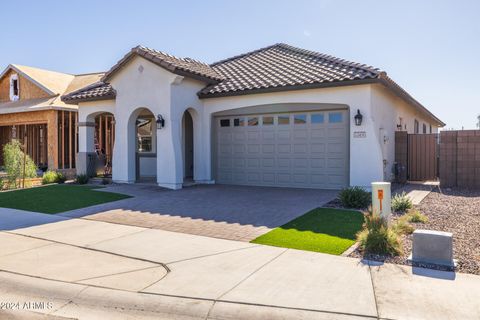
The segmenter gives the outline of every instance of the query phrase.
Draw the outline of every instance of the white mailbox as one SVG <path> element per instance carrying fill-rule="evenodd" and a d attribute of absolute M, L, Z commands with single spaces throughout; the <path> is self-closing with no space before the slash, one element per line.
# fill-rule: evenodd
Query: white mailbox
<path fill-rule="evenodd" d="M 391 183 L 387 182 L 372 182 L 371 187 L 372 185 L 372 207 L 373 211 L 379 214 L 388 220 L 390 219 L 391 211 Z"/>

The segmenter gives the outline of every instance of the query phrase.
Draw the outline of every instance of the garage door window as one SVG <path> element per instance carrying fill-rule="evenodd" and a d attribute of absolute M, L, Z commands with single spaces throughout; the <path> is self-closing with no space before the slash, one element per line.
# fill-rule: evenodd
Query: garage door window
<path fill-rule="evenodd" d="M 248 120 L 248 126 L 257 126 L 259 122 L 258 119 L 258 117 L 249 117 Z"/>
<path fill-rule="evenodd" d="M 263 119 L 263 125 L 273 125 L 274 123 L 274 118 L 271 116 L 264 116 Z"/>
<path fill-rule="evenodd" d="M 223 119 L 221 120 L 220 121 L 220 126 L 223 127 L 229 127 L 230 125 L 230 119 Z"/>
<path fill-rule="evenodd" d="M 336 113 L 329 113 L 329 123 L 340 123 L 344 120 L 343 119 L 342 113 L 338 112 L 334 112 Z"/>
<path fill-rule="evenodd" d="M 312 114 L 311 117 L 311 123 L 314 124 L 319 124 L 324 123 L 324 114 Z"/>
<path fill-rule="evenodd" d="M 306 115 L 304 114 L 298 114 L 294 115 L 294 124 L 306 124 Z"/>
<path fill-rule="evenodd" d="M 278 116 L 278 124 L 281 125 L 288 125 L 290 122 L 290 117 L 287 115 L 281 115 L 283 116 Z"/>
<path fill-rule="evenodd" d="M 234 121 L 234 126 L 236 127 L 240 126 L 244 126 L 244 119 L 242 118 L 235 118 Z"/>

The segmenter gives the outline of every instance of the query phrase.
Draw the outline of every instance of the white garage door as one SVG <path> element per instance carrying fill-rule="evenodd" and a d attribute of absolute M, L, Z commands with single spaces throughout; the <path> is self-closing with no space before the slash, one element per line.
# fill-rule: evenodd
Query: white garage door
<path fill-rule="evenodd" d="M 294 187 L 339 189 L 348 185 L 349 154 L 348 149 L 348 118 L 346 110 L 327 111 L 236 116 L 215 117 L 216 133 L 216 154 L 215 159 L 216 179 L 217 183 L 228 184 Z"/>

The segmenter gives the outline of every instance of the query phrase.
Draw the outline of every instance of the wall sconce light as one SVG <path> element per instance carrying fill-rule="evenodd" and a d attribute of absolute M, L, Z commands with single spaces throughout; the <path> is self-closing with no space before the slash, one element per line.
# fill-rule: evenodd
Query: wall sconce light
<path fill-rule="evenodd" d="M 156 121 L 157 129 L 162 129 L 165 125 L 165 121 L 163 117 L 161 116 L 163 115 L 158 114 L 157 117 Z"/>
<path fill-rule="evenodd" d="M 360 126 L 362 124 L 363 116 L 360 112 L 359 108 L 358 110 L 357 108 L 357 113 L 354 117 L 355 123 L 356 126 Z"/>
<path fill-rule="evenodd" d="M 402 125 L 401 124 L 397 124 L 397 130 L 401 131 L 402 129 Z"/>

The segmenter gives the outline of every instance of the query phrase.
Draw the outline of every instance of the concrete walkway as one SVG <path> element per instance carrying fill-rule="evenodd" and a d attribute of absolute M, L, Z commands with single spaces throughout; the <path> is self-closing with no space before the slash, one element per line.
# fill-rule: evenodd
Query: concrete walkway
<path fill-rule="evenodd" d="M 429 271 L 388 264 L 378 265 L 356 259 L 172 232 L 82 219 L 72 219 L 0 232 L 0 295 L 3 301 L 32 301 L 50 303 L 47 307 L 38 309 L 0 311 L 0 316 L 24 318 L 47 314 L 55 319 L 71 318 L 90 319 L 286 319 L 294 318 L 315 319 L 480 319 L 480 276 Z M 5 212 L 0 227 L 11 225 Z M 12 220 L 18 212 L 11 211 Z"/>

